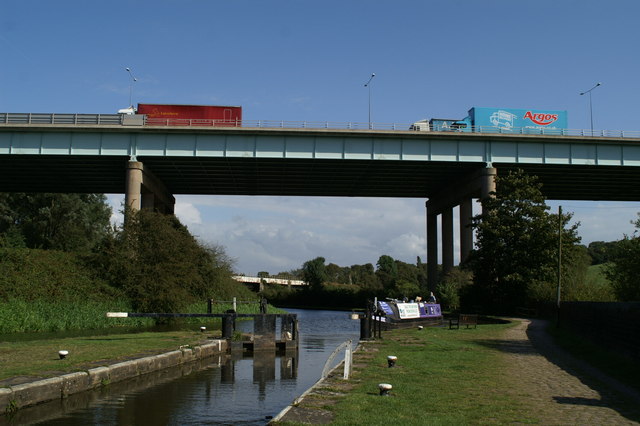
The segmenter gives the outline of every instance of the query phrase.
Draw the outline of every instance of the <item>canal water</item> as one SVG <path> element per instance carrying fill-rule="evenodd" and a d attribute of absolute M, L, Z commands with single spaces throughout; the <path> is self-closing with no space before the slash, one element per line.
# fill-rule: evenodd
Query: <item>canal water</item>
<path fill-rule="evenodd" d="M 217 356 L 207 360 L 154 373 L 120 383 L 115 383 L 101 389 L 19 411 L 7 424 L 76 425 L 158 425 L 209 424 L 264 425 L 319 379 L 326 361 L 334 350 L 344 341 L 353 340 L 354 347 L 359 337 L 359 321 L 349 319 L 349 312 L 298 310 L 292 309 L 288 312 L 297 314 L 299 323 L 299 349 L 282 355 L 270 354 L 254 358 L 239 356 Z M 249 332 L 252 325 L 248 321 L 242 325 Z M 334 363 L 344 357 L 341 353 Z"/>

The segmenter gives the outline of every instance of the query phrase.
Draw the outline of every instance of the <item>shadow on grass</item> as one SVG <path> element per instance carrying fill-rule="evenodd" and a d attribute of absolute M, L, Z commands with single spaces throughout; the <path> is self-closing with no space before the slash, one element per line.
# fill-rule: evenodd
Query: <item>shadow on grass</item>
<path fill-rule="evenodd" d="M 475 344 L 508 353 L 527 355 L 537 355 L 538 353 L 533 347 L 529 341 L 523 340 L 512 340 L 490 339 L 486 339 L 482 340 L 474 340 Z"/>
<path fill-rule="evenodd" d="M 557 403 L 562 404 L 576 405 L 595 406 L 608 407 L 601 399 L 578 397 L 564 397 L 554 396 L 553 398 Z"/>
<path fill-rule="evenodd" d="M 82 341 L 92 342 L 97 341 L 127 341 L 134 340 L 138 341 L 148 339 L 146 340 L 153 339 L 158 339 L 154 336 L 128 336 L 124 337 L 95 337 L 76 339 Z"/>

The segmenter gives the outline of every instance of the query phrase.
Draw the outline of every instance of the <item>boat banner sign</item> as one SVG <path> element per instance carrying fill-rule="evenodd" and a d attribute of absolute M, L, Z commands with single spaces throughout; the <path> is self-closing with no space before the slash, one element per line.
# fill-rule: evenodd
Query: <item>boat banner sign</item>
<path fill-rule="evenodd" d="M 397 305 L 400 319 L 420 318 L 420 312 L 419 308 L 418 303 L 398 303 Z"/>

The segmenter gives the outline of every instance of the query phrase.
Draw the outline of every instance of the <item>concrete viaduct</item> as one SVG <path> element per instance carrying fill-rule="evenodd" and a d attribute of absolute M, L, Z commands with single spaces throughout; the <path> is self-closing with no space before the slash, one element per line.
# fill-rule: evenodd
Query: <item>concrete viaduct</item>
<path fill-rule="evenodd" d="M 114 115 L 74 115 L 13 119 L 7 114 L 0 114 L 0 192 L 68 192 L 125 193 L 126 204 L 134 209 L 151 208 L 167 213 L 173 213 L 174 194 L 379 197 L 426 198 L 427 257 L 430 289 L 437 283 L 438 235 L 437 217 L 441 214 L 442 264 L 445 271 L 454 266 L 453 208 L 460 205 L 460 257 L 464 260 L 474 244 L 470 223 L 472 199 L 485 196 L 495 189 L 495 174 L 519 168 L 540 178 L 547 199 L 576 200 L 640 201 L 640 138 L 600 136 L 437 132 L 423 132 L 404 130 L 375 130 L 240 127 L 174 127 L 148 126 L 141 120 Z"/>

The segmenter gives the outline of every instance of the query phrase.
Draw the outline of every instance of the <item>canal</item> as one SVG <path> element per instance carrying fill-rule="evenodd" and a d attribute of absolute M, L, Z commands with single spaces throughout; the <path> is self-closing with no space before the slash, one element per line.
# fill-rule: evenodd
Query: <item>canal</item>
<path fill-rule="evenodd" d="M 233 357 L 217 356 L 207 360 L 154 373 L 123 382 L 113 384 L 98 390 L 73 396 L 61 401 L 55 401 L 22 410 L 11 420 L 3 419 L 0 424 L 81 425 L 145 425 L 210 424 L 263 425 L 319 379 L 326 360 L 338 345 L 350 339 L 356 344 L 359 337 L 359 322 L 349 319 L 349 312 L 300 310 L 290 309 L 298 316 L 300 342 L 298 351 L 281 355 L 261 354 L 255 358 L 238 356 Z M 247 322 L 240 326 L 251 331 L 253 325 Z"/>

